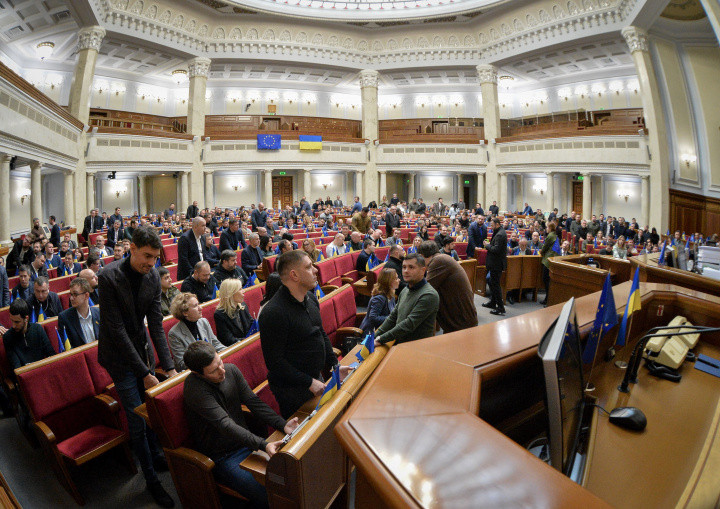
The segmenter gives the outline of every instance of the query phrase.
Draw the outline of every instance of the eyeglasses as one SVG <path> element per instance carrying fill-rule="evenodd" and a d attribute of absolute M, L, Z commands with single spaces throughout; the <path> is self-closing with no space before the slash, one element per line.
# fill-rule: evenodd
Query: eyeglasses
<path fill-rule="evenodd" d="M 69 296 L 72 297 L 78 297 L 88 292 L 85 292 L 76 293 L 74 292 L 69 292 Z"/>

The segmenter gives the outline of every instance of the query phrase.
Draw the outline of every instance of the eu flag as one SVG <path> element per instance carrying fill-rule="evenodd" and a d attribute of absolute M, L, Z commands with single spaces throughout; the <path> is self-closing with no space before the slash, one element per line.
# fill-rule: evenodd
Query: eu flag
<path fill-rule="evenodd" d="M 560 255 L 562 251 L 561 252 L 561 248 L 558 237 L 556 238 L 554 243 L 552 247 L 552 249 L 556 254 Z"/>
<path fill-rule="evenodd" d="M 618 323 L 617 311 L 616 310 L 610 277 L 609 273 L 606 278 L 600 298 L 593 327 L 589 335 L 585 350 L 584 350 L 582 359 L 584 363 L 591 363 L 594 359 L 601 335 L 609 330 Z"/>
<path fill-rule="evenodd" d="M 253 321 L 245 337 L 250 337 L 250 336 L 259 332 L 259 325 L 257 319 L 253 319 Z"/>
<path fill-rule="evenodd" d="M 281 147 L 281 135 L 277 134 L 257 134 L 257 150 L 279 150 Z"/>
<path fill-rule="evenodd" d="M 616 341 L 616 345 L 623 346 L 626 342 L 628 319 L 633 313 L 633 312 L 641 309 L 641 301 L 639 289 L 639 266 L 635 272 L 626 307 L 624 315 L 622 319 L 620 329 L 619 329 Z"/>

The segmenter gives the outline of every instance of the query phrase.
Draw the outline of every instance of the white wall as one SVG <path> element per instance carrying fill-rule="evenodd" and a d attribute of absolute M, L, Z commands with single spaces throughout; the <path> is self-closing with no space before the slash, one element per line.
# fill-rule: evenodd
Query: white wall
<path fill-rule="evenodd" d="M 535 210 L 539 208 L 545 211 L 547 202 L 547 178 L 544 176 L 534 176 L 526 175 L 523 180 L 523 194 L 524 198 L 522 202 L 518 204 L 518 210 L 522 211 L 525 201 Z M 534 189 L 535 186 L 539 186 L 544 190 L 542 194 Z"/>
<path fill-rule="evenodd" d="M 641 184 L 639 179 L 617 180 L 610 177 L 604 178 L 604 210 L 598 211 L 593 210 L 593 213 L 624 217 L 628 222 L 633 216 L 641 221 Z M 629 194 L 627 203 L 624 198 L 618 196 L 618 191 Z"/>
<path fill-rule="evenodd" d="M 69 224 L 74 220 L 71 218 L 65 218 L 64 211 L 64 175 L 61 173 L 51 173 L 53 174 L 44 175 L 42 181 L 43 205 L 43 216 L 40 220 L 46 224 L 50 215 L 55 215 L 58 222 L 64 221 Z"/>
<path fill-rule="evenodd" d="M 443 198 L 443 202 L 447 205 L 453 202 L 453 197 L 456 192 L 454 189 L 455 183 L 453 176 L 441 175 L 434 176 L 430 175 L 421 175 L 419 178 L 419 187 L 420 193 L 416 192 L 418 198 L 422 198 L 429 208 L 439 198 Z M 437 192 L 433 186 L 438 186 Z"/>
<path fill-rule="evenodd" d="M 249 206 L 252 203 L 257 204 L 259 200 L 258 185 L 258 178 L 256 173 L 216 173 L 214 175 L 214 183 L 215 205 L 222 207 L 237 207 L 241 205 Z M 232 188 L 236 185 L 239 187 L 237 191 Z"/>
<path fill-rule="evenodd" d="M 347 202 L 347 196 L 345 182 L 345 174 L 341 173 L 324 173 L 311 171 L 311 191 L 309 195 L 305 194 L 312 205 L 317 198 L 322 198 L 324 202 L 326 197 L 330 196 L 331 200 L 335 200 L 337 195 L 340 195 L 343 203 Z M 323 188 L 323 184 L 327 184 L 327 188 Z"/>
<path fill-rule="evenodd" d="M 171 176 L 153 176 L 146 179 L 146 191 L 149 201 L 149 210 L 155 213 L 160 213 L 167 209 L 171 203 L 176 203 L 176 210 L 179 210 L 177 191 L 177 179 Z"/>
<path fill-rule="evenodd" d="M 122 216 L 127 216 L 132 215 L 137 208 L 136 201 L 136 177 L 127 177 L 125 178 L 119 177 L 111 180 L 104 178 L 99 180 L 100 192 L 100 196 L 98 200 L 101 210 L 107 211 L 110 216 L 116 207 L 120 207 Z M 118 197 L 116 191 L 121 191 Z"/>
<path fill-rule="evenodd" d="M 21 197 L 26 189 L 30 189 L 31 185 L 30 178 L 22 176 L 16 176 L 11 173 L 10 186 L 10 207 L 11 211 L 10 218 L 10 231 L 13 235 L 17 232 L 28 232 L 31 226 L 31 216 L 30 199 L 29 195 L 21 205 Z"/>

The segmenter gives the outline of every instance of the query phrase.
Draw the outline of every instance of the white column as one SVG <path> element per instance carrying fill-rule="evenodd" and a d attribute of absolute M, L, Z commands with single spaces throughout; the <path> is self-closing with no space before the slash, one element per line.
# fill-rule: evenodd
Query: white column
<path fill-rule="evenodd" d="M 64 172 L 64 216 L 63 220 L 66 226 L 74 223 L 74 174 L 71 172 Z"/>
<path fill-rule="evenodd" d="M 641 201 L 642 207 L 641 209 L 642 213 L 641 226 L 649 225 L 652 229 L 652 225 L 649 224 L 650 208 L 650 176 L 641 176 Z"/>
<path fill-rule="evenodd" d="M 554 176 L 553 172 L 546 172 L 546 199 L 545 212 L 551 212 L 555 208 L 554 201 Z"/>
<path fill-rule="evenodd" d="M 409 176 L 408 195 L 407 199 L 408 205 L 411 203 L 413 198 L 415 198 L 415 174 L 410 172 Z"/>
<path fill-rule="evenodd" d="M 138 178 L 138 214 L 141 216 L 147 214 L 147 178 L 141 174 Z"/>
<path fill-rule="evenodd" d="M 203 148 L 202 137 L 204 133 L 206 108 L 206 90 L 207 78 L 211 60 L 203 57 L 196 57 L 188 62 L 189 93 L 187 118 L 188 122 L 187 126 L 188 133 L 197 137 L 193 140 L 194 155 L 188 191 L 188 202 L 185 207 L 194 201 L 198 201 L 200 208 L 204 208 L 205 195 L 204 191 L 203 164 L 200 158 Z"/>
<path fill-rule="evenodd" d="M 189 205 L 190 204 L 189 199 L 188 176 L 188 172 L 182 171 L 180 173 L 180 195 L 181 197 L 180 202 L 181 202 L 178 213 L 184 213 Z"/>
<path fill-rule="evenodd" d="M 457 203 L 458 203 L 464 199 L 464 178 L 463 173 L 458 173 L 457 176 L 458 182 L 457 191 L 458 189 Z M 469 204 L 465 204 L 466 207 L 469 207 Z"/>
<path fill-rule="evenodd" d="M 523 174 L 517 174 L 515 178 L 516 187 L 515 192 L 516 190 L 516 207 L 521 213 L 524 207 L 524 203 Z"/>
<path fill-rule="evenodd" d="M 368 157 L 364 179 L 365 181 L 366 201 L 376 200 L 379 205 L 382 194 L 378 195 L 378 187 L 377 160 L 378 148 L 373 141 L 379 139 L 378 114 L 378 79 L 379 73 L 375 70 L 368 69 L 360 71 L 361 102 L 362 100 L 362 137 L 371 142 L 366 147 L 368 153 Z"/>
<path fill-rule="evenodd" d="M 488 205 L 485 200 L 485 173 L 477 173 L 477 194 L 476 201 L 480 203 L 483 208 L 483 210 L 487 210 Z"/>
<path fill-rule="evenodd" d="M 507 196 L 500 198 L 500 191 L 498 187 L 497 156 L 499 151 L 493 141 L 501 136 L 501 131 L 497 83 L 498 78 L 496 66 L 485 64 L 476 66 L 479 82 L 481 86 L 482 104 L 484 127 L 484 138 L 490 142 L 484 147 L 487 151 L 489 156 L 485 172 L 485 197 L 477 197 L 481 204 L 488 205 L 494 200 L 504 204 L 507 200 Z"/>
<path fill-rule="evenodd" d="M 380 185 L 379 196 L 381 200 L 383 196 L 387 196 L 387 175 L 386 177 L 387 172 L 385 171 L 379 171 L 380 183 Z M 380 202 L 378 199 L 378 204 L 380 204 Z"/>
<path fill-rule="evenodd" d="M 355 196 L 359 197 L 361 203 L 364 203 L 363 192 L 363 172 L 359 170 L 355 172 Z M 354 197 L 349 203 L 351 207 L 354 202 Z"/>
<path fill-rule="evenodd" d="M 205 206 L 210 208 L 215 206 L 214 199 L 214 177 L 213 172 L 209 172 L 205 171 Z"/>
<path fill-rule="evenodd" d="M 0 153 L 0 246 L 6 246 L 11 245 L 10 230 L 9 222 L 10 214 L 10 163 L 12 156 L 5 153 Z"/>
<path fill-rule="evenodd" d="M 649 223 L 651 227 L 656 227 L 660 231 L 666 231 L 669 219 L 667 212 L 669 208 L 669 156 L 665 117 L 658 83 L 649 49 L 647 34 L 644 30 L 633 26 L 624 27 L 621 32 L 631 51 L 639 82 L 645 122 L 649 132 L 648 139 L 650 152 L 652 159 L 648 160 L 650 167 L 650 196 Z"/>
<path fill-rule="evenodd" d="M 307 169 L 303 169 L 303 194 L 306 198 L 309 203 L 313 203 L 314 201 L 311 195 L 311 172 Z"/>
<path fill-rule="evenodd" d="M 272 169 L 267 169 L 263 171 L 264 177 L 264 203 L 266 207 L 275 207 L 272 203 Z"/>
<path fill-rule="evenodd" d="M 42 163 L 38 162 L 32 162 L 30 168 L 31 166 L 31 219 L 38 218 L 43 221 L 42 206 Z"/>
<path fill-rule="evenodd" d="M 591 187 L 592 179 L 590 173 L 582 173 L 583 181 L 582 218 L 590 219 L 592 214 L 592 207 L 591 203 L 592 195 L 592 185 Z"/>
<path fill-rule="evenodd" d="M 500 212 L 506 211 L 508 207 L 507 203 L 508 203 L 507 173 L 503 172 L 499 172 L 499 188 L 498 205 Z"/>
<path fill-rule="evenodd" d="M 89 123 L 89 108 L 96 61 L 99 50 L 106 32 L 104 28 L 97 26 L 92 26 L 81 29 L 78 33 L 78 41 L 76 51 L 78 55 L 71 86 L 68 107 L 70 114 L 85 124 Z"/>
<path fill-rule="evenodd" d="M 88 212 L 95 207 L 95 173 L 86 173 L 86 203 L 87 211 L 83 212 Z M 78 213 L 80 211 L 75 211 Z"/>

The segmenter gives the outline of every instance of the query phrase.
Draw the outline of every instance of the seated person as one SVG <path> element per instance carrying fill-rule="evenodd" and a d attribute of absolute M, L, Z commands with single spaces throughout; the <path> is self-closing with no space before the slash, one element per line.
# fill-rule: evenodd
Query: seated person
<path fill-rule="evenodd" d="M 12 290 L 11 293 L 12 300 L 22 299 L 23 300 L 27 300 L 31 298 L 33 294 L 33 289 L 30 278 L 31 269 L 26 265 L 22 265 L 17 268 L 18 276 L 18 282 Z"/>
<path fill-rule="evenodd" d="M 184 280 L 180 288 L 181 292 L 186 292 L 194 294 L 200 303 L 203 303 L 216 298 L 216 282 L 211 273 L 208 261 L 200 261 L 195 264 L 193 273 Z"/>
<path fill-rule="evenodd" d="M 170 330 L 168 334 L 169 346 L 178 372 L 185 369 L 183 356 L 188 346 L 197 341 L 207 342 L 217 351 L 221 351 L 225 348 L 217 339 L 207 319 L 203 318 L 198 300 L 194 294 L 182 292 L 176 296 L 171 305 L 171 315 L 179 321 Z"/>
<path fill-rule="evenodd" d="M 39 322 L 43 315 L 45 319 L 52 317 L 58 316 L 63 310 L 60 299 L 56 293 L 49 290 L 49 282 L 46 277 L 40 276 L 35 281 L 33 287 L 33 295 L 26 301 L 30 310 L 31 316 L 34 311 L 34 315 Z"/>
<path fill-rule="evenodd" d="M 214 314 L 214 318 L 219 341 L 225 346 L 229 346 L 241 340 L 246 338 L 252 324 L 253 320 L 247 307 L 244 303 L 244 298 L 241 280 L 229 278 L 223 281 L 218 292 L 219 303 Z"/>
<path fill-rule="evenodd" d="M 99 333 L 100 310 L 97 306 L 91 307 L 89 304 L 91 287 L 89 283 L 81 277 L 76 277 L 70 284 L 69 294 L 70 298 L 71 308 L 61 312 L 58 318 L 58 330 L 65 332 L 72 348 L 74 348 L 97 340 Z"/>
<path fill-rule="evenodd" d="M 286 421 L 279 416 L 253 392 L 237 366 L 229 363 L 225 364 L 210 345 L 204 342 L 197 342 L 190 345 L 184 355 L 183 362 L 191 371 L 184 384 L 183 393 L 189 430 L 198 451 L 210 457 L 215 463 L 213 474 L 218 480 L 249 499 L 250 506 L 261 508 L 268 507 L 267 493 L 264 487 L 254 479 L 251 473 L 240 468 L 239 464 L 255 450 L 261 450 L 272 456 L 282 445 L 282 441 L 270 442 L 250 432 L 244 418 L 243 405 L 256 417 L 265 424 L 285 433 L 291 433 L 298 425 L 297 418 Z"/>
<path fill-rule="evenodd" d="M 520 237 L 519 243 L 518 247 L 513 250 L 512 255 L 518 256 L 519 255 L 531 255 L 532 253 L 528 246 L 528 240 L 524 237 Z"/>
<path fill-rule="evenodd" d="M 54 252 L 54 248 L 53 243 L 49 242 L 45 244 L 44 250 L 45 258 L 46 259 L 45 264 L 48 269 L 57 268 L 61 265 L 62 261 L 60 256 Z"/>
<path fill-rule="evenodd" d="M 260 237 L 260 249 L 262 253 L 263 257 L 267 257 L 272 256 L 275 254 L 272 248 L 272 240 L 269 236 L 265 235 Z"/>
<path fill-rule="evenodd" d="M 63 258 L 63 262 L 59 268 L 58 266 L 57 275 L 60 276 L 65 276 L 74 274 L 78 274 L 82 269 L 81 264 L 74 261 L 74 259 L 72 251 L 68 251 Z"/>
<path fill-rule="evenodd" d="M 455 246 L 455 240 L 452 236 L 447 236 L 443 242 L 443 246 L 441 252 L 442 253 L 447 255 L 458 261 L 460 260 L 458 255 L 454 248 Z"/>
<path fill-rule="evenodd" d="M 55 354 L 44 329 L 39 323 L 29 323 L 30 308 L 24 300 L 18 298 L 9 306 L 9 316 L 11 328 L 4 333 L 3 341 L 9 363 L 14 370 L 29 363 L 41 360 Z"/>
<path fill-rule="evenodd" d="M 613 258 L 620 259 L 627 259 L 628 252 L 627 248 L 625 244 L 625 237 L 621 235 L 617 240 L 616 244 L 613 246 L 612 253 Z"/>
<path fill-rule="evenodd" d="M 363 249 L 358 257 L 356 263 L 356 270 L 363 273 L 368 272 L 368 263 L 372 256 L 374 258 L 375 245 L 372 239 L 365 238 L 362 245 Z"/>
<path fill-rule="evenodd" d="M 206 227 L 206 232 L 208 232 L 205 236 L 206 251 L 204 254 L 205 260 L 209 263 L 211 268 L 217 267 L 220 257 L 220 251 L 214 243 L 214 239 Z"/>
<path fill-rule="evenodd" d="M 161 311 L 164 316 L 170 316 L 170 307 L 173 300 L 179 293 L 179 291 L 177 287 L 173 285 L 172 277 L 168 269 L 162 266 L 157 269 L 160 277 L 161 289 Z"/>
<path fill-rule="evenodd" d="M 315 263 L 319 262 L 324 260 L 324 256 L 323 256 L 321 251 L 316 247 L 315 242 L 311 239 L 304 239 L 301 244 L 303 249 L 310 257 L 313 261 Z"/>
<path fill-rule="evenodd" d="M 294 250 L 293 249 L 293 247 L 290 241 L 286 239 L 282 239 L 277 245 L 274 254 L 279 255 L 280 255 L 286 252 Z"/>
<path fill-rule="evenodd" d="M 363 249 L 362 235 L 359 231 L 354 231 L 350 233 L 350 241 L 346 244 L 347 248 L 347 251 L 359 251 Z"/>
<path fill-rule="evenodd" d="M 118 261 L 123 259 L 125 255 L 125 252 L 123 247 L 121 243 L 117 243 L 113 248 L 113 261 Z"/>
<path fill-rule="evenodd" d="M 48 273 L 46 265 L 46 259 L 44 254 L 45 253 L 41 252 L 36 255 L 34 259 L 29 266 L 30 270 L 30 276 L 32 280 L 35 280 L 39 277 L 43 277 L 48 278 Z"/>
<path fill-rule="evenodd" d="M 213 272 L 213 276 L 217 285 L 221 285 L 224 280 L 229 279 L 238 279 L 243 287 L 247 281 L 248 277 L 242 269 L 241 267 L 237 266 L 237 252 L 226 248 L 220 255 L 218 264 Z"/>
<path fill-rule="evenodd" d="M 372 296 L 369 302 L 366 315 L 360 326 L 363 330 L 363 336 L 373 331 L 385 321 L 395 306 L 396 299 L 394 294 L 400 285 L 400 279 L 394 269 L 390 268 L 383 268 L 380 272 L 376 283 L 372 291 Z"/>
<path fill-rule="evenodd" d="M 341 232 L 335 235 L 333 240 L 326 249 L 326 257 L 330 258 L 337 255 L 345 254 L 348 250 L 348 249 L 344 242 L 345 238 Z"/>

